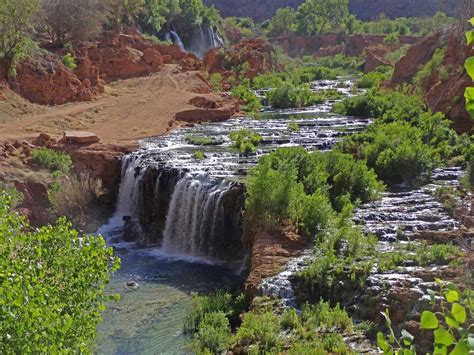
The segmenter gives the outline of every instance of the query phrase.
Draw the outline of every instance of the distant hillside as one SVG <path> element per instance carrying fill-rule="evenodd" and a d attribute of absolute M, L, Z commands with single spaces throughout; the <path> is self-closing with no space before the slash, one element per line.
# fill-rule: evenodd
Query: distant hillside
<path fill-rule="evenodd" d="M 440 10 L 454 16 L 456 6 L 460 0 L 350 0 L 350 11 L 360 19 L 366 20 L 375 18 L 382 13 L 392 18 L 405 16 L 410 17 L 418 17 L 431 16 Z M 214 4 L 221 12 L 223 16 L 227 16 L 250 17 L 257 21 L 262 21 L 272 17 L 278 8 L 287 7 L 296 7 L 301 4 L 305 0 L 203 0 L 208 4 Z"/>

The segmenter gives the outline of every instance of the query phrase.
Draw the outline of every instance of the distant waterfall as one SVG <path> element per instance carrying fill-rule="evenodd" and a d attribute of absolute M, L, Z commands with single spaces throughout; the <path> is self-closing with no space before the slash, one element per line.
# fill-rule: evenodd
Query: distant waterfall
<path fill-rule="evenodd" d="M 244 187 L 240 184 L 220 178 L 213 178 L 205 174 L 195 174 L 157 163 L 137 154 L 132 154 L 123 158 L 122 177 L 116 211 L 111 219 L 99 232 L 115 241 L 122 236 L 127 241 L 135 241 L 142 244 L 160 246 L 166 253 L 225 260 L 232 260 L 243 256 L 241 236 L 242 212 L 244 204 Z"/>
<path fill-rule="evenodd" d="M 173 38 L 175 44 L 176 44 L 184 51 L 185 51 L 185 47 L 180 37 L 176 31 L 172 30 L 170 30 L 170 33 Z"/>

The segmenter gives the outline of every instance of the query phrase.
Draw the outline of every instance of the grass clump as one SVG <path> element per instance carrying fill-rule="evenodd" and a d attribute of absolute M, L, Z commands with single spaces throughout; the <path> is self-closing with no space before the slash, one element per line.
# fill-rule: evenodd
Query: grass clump
<path fill-rule="evenodd" d="M 194 158 L 197 160 L 204 160 L 205 158 L 205 157 L 204 153 L 200 150 L 196 150 L 194 153 Z"/>
<path fill-rule="evenodd" d="M 31 156 L 32 162 L 40 168 L 45 169 L 52 171 L 60 171 L 64 173 L 68 173 L 71 169 L 73 164 L 71 158 L 68 154 L 60 152 L 55 151 L 47 148 L 41 148 L 37 149 L 33 149 L 31 152 Z"/>
<path fill-rule="evenodd" d="M 72 70 L 76 69 L 77 67 L 74 56 L 70 53 L 66 53 L 62 58 L 62 63 L 67 67 Z"/>
<path fill-rule="evenodd" d="M 419 70 L 413 79 L 413 84 L 416 90 L 423 90 L 427 84 L 427 80 L 431 75 L 437 71 L 444 59 L 445 54 L 443 49 L 439 48 L 438 47 L 430 60 L 422 66 L 421 66 Z"/>
<path fill-rule="evenodd" d="M 247 85 L 243 84 L 237 86 L 232 89 L 232 96 L 239 99 L 243 101 L 245 105 L 241 108 L 246 112 L 251 113 L 256 113 L 260 111 L 263 107 L 260 99 L 256 95 L 249 87 L 247 82 Z"/>
<path fill-rule="evenodd" d="M 247 155 L 251 153 L 255 152 L 256 146 L 260 144 L 262 140 L 262 136 L 250 130 L 244 129 L 239 130 L 230 133 L 229 137 L 233 143 L 233 147 L 239 150 L 242 154 Z"/>

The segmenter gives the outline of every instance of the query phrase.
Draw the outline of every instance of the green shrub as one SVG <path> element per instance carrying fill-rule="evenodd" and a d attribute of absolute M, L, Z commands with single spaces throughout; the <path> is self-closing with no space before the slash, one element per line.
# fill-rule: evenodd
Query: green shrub
<path fill-rule="evenodd" d="M 289 123 L 287 127 L 288 127 L 288 130 L 292 132 L 296 132 L 299 131 L 300 128 L 298 123 L 294 120 L 291 120 L 293 121 Z"/>
<path fill-rule="evenodd" d="M 369 170 L 362 161 L 356 161 L 349 155 L 338 152 L 321 153 L 317 152 L 308 153 L 301 147 L 293 148 L 281 148 L 267 156 L 261 158 L 257 167 L 249 172 L 247 184 L 247 195 L 246 210 L 248 215 L 252 216 L 267 227 L 277 226 L 285 220 L 292 225 L 300 228 L 311 236 L 319 230 L 326 223 L 325 219 L 331 215 L 332 209 L 341 210 L 347 203 L 359 201 L 366 202 L 376 199 L 384 187 L 377 180 L 374 172 Z"/>
<path fill-rule="evenodd" d="M 233 147 L 239 150 L 243 154 L 247 155 L 255 151 L 255 146 L 259 144 L 262 140 L 262 137 L 258 134 L 250 130 L 244 129 L 239 130 L 231 132 L 229 137 L 233 143 Z"/>
<path fill-rule="evenodd" d="M 240 85 L 233 88 L 232 91 L 232 96 L 239 99 L 243 100 L 245 104 L 245 107 L 243 107 L 243 110 L 250 113 L 255 113 L 260 111 L 263 107 L 260 100 L 253 91 L 248 88 L 249 87 L 244 85 Z"/>
<path fill-rule="evenodd" d="M 215 293 L 209 296 L 197 296 L 193 297 L 193 302 L 191 310 L 184 320 L 184 331 L 187 333 L 193 333 L 197 331 L 200 323 L 201 323 L 207 314 L 221 312 L 229 316 L 233 312 L 232 301 L 232 295 L 222 290 L 217 290 Z"/>
<path fill-rule="evenodd" d="M 400 38 L 400 33 L 398 32 L 391 32 L 393 33 L 389 33 L 383 40 L 384 44 L 391 44 L 399 42 Z"/>
<path fill-rule="evenodd" d="M 386 80 L 390 78 L 391 74 L 390 72 L 386 73 L 383 73 L 375 71 L 362 75 L 362 76 L 357 82 L 356 84 L 358 88 L 364 89 L 377 88 Z"/>
<path fill-rule="evenodd" d="M 213 91 L 220 92 L 223 90 L 222 81 L 223 83 L 223 78 L 221 74 L 219 73 L 213 73 L 212 75 L 211 73 L 209 80 L 211 84 Z"/>
<path fill-rule="evenodd" d="M 419 70 L 413 80 L 414 87 L 420 90 L 424 90 L 427 84 L 426 80 L 434 73 L 437 71 L 444 59 L 444 50 L 439 48 L 438 47 L 432 57 L 428 62 L 421 66 Z"/>
<path fill-rule="evenodd" d="M 199 323 L 198 328 L 193 341 L 193 347 L 197 353 L 208 352 L 215 354 L 221 353 L 227 349 L 230 340 L 231 332 L 228 319 L 225 313 L 221 312 L 213 312 L 211 313 L 205 314 L 201 322 Z"/>
<path fill-rule="evenodd" d="M 104 303 L 111 298 L 104 295 L 104 288 L 109 280 L 111 273 L 119 268 L 119 259 L 113 256 L 112 248 L 107 247 L 104 238 L 97 236 L 80 235 L 63 219 L 58 220 L 57 224 L 36 229 L 31 228 L 23 217 L 11 212 L 11 198 L 6 194 L 0 191 L 0 352 L 5 354 L 16 353 L 92 353 L 97 325 L 101 319 L 100 311 L 104 311 Z"/>
<path fill-rule="evenodd" d="M 48 169 L 51 171 L 60 171 L 64 173 L 68 173 L 72 167 L 72 162 L 71 158 L 68 154 L 61 152 L 57 152 L 47 148 L 40 148 L 31 150 L 31 158 L 33 163 L 39 167 L 44 169 Z"/>
<path fill-rule="evenodd" d="M 194 153 L 194 158 L 197 160 L 204 160 L 206 158 L 204 154 L 201 150 L 196 150 Z"/>
<path fill-rule="evenodd" d="M 74 56 L 70 53 L 66 53 L 62 58 L 62 61 L 65 66 L 72 70 L 76 69 L 77 67 L 77 63 L 76 65 Z"/>
<path fill-rule="evenodd" d="M 271 106 L 279 109 L 294 108 L 310 106 L 315 104 L 324 102 L 324 98 L 315 93 L 311 89 L 308 85 L 302 85 L 296 86 L 289 83 L 285 83 L 272 90 L 267 93 L 267 97 Z"/>
<path fill-rule="evenodd" d="M 282 340 L 279 336 L 280 330 L 278 318 L 271 312 L 266 312 L 262 314 L 246 313 L 243 317 L 243 321 L 236 334 L 234 342 L 239 346 L 247 346 L 251 343 L 253 351 L 260 353 L 268 353 L 266 352 L 275 353 L 280 352 L 282 348 Z"/>

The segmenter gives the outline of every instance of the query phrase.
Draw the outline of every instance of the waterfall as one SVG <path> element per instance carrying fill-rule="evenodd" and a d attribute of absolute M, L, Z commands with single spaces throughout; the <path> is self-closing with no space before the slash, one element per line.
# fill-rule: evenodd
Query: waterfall
<path fill-rule="evenodd" d="M 213 178 L 206 174 L 192 174 L 185 170 L 174 168 L 149 158 L 154 155 L 131 154 L 122 159 L 122 179 L 115 213 L 106 225 L 100 228 L 99 233 L 106 236 L 110 243 L 137 242 L 142 245 L 161 247 L 162 251 L 171 254 L 223 260 L 235 260 L 243 256 L 241 236 L 242 212 L 244 204 L 244 189 L 243 185 L 220 178 Z"/>
<path fill-rule="evenodd" d="M 180 37 L 177 32 L 171 29 L 170 32 L 171 36 L 173 37 L 174 43 L 178 45 L 184 52 L 185 50 L 185 48 L 183 43 Z"/>
<path fill-rule="evenodd" d="M 207 175 L 198 175 L 186 174 L 176 185 L 171 201 L 166 220 L 166 224 L 163 235 L 163 249 L 169 253 L 218 258 L 226 254 L 230 256 L 234 253 L 240 253 L 234 248 L 239 246 L 240 242 L 237 234 L 231 229 L 226 228 L 226 213 L 224 204 L 226 198 L 232 191 L 235 185 L 223 179 L 216 181 Z M 238 228 L 238 220 L 231 221 L 232 228 Z M 242 205 L 237 205 L 240 210 Z"/>

